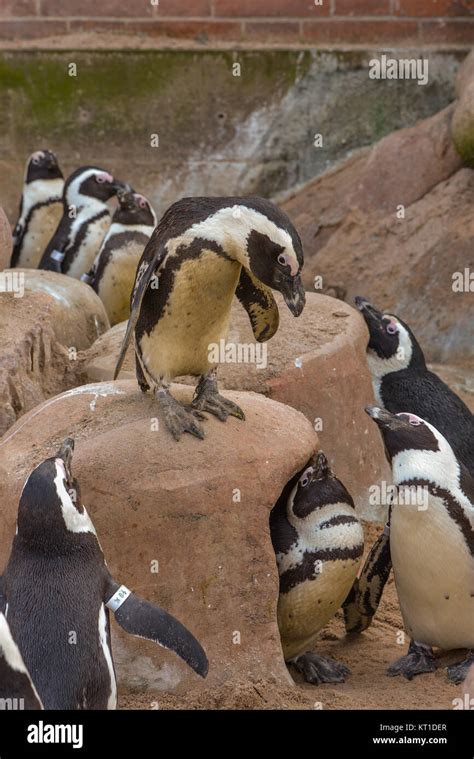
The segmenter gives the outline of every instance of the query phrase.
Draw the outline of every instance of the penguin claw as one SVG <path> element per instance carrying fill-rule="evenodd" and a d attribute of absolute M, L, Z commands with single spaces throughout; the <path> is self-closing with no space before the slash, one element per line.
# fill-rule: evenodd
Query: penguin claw
<path fill-rule="evenodd" d="M 468 671 L 470 667 L 474 661 L 474 651 L 470 651 L 467 657 L 462 661 L 454 664 L 447 667 L 447 674 L 449 681 L 458 684 L 462 683 L 465 679 Z"/>
<path fill-rule="evenodd" d="M 164 415 L 166 427 L 170 432 L 175 440 L 179 441 L 183 433 L 187 432 L 202 440 L 204 437 L 204 432 L 196 419 L 205 417 L 198 416 L 194 410 L 190 410 L 181 405 L 168 391 L 160 389 L 156 392 L 155 396 L 160 404 Z"/>
<path fill-rule="evenodd" d="M 245 421 L 245 415 L 241 408 L 236 404 L 217 393 L 199 397 L 193 400 L 192 407 L 198 412 L 204 411 L 215 416 L 221 421 L 225 422 L 230 415 Z"/>
<path fill-rule="evenodd" d="M 318 655 L 312 652 L 309 652 L 297 658 L 293 663 L 297 670 L 303 674 L 305 681 L 315 685 L 323 683 L 338 683 L 345 682 L 346 678 L 350 675 L 350 671 L 348 667 L 342 663 L 325 656 Z"/>
<path fill-rule="evenodd" d="M 432 649 L 428 646 L 415 643 L 412 640 L 407 654 L 394 662 L 387 670 L 387 674 L 391 677 L 402 675 L 407 679 L 411 680 L 417 675 L 425 673 L 431 673 L 436 671 L 436 665 Z"/>

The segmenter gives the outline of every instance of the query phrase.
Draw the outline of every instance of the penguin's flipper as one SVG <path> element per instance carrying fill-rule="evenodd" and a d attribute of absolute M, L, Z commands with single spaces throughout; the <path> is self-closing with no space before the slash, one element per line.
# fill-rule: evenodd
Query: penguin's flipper
<path fill-rule="evenodd" d="M 250 271 L 242 267 L 239 282 L 237 286 L 235 294 L 247 312 L 250 320 L 255 338 L 259 342 L 264 342 L 271 338 L 277 330 L 279 325 L 279 310 L 271 289 L 258 280 Z"/>
<path fill-rule="evenodd" d="M 12 238 L 13 245 L 12 249 L 12 253 L 10 261 L 10 268 L 15 268 L 18 264 L 19 259 L 21 250 L 21 246 L 24 234 L 24 227 L 21 221 L 18 221 L 13 231 Z"/>
<path fill-rule="evenodd" d="M 342 606 L 344 613 L 346 631 L 350 633 L 360 633 L 369 627 L 378 608 L 383 591 L 391 570 L 392 565 L 391 561 L 389 528 L 387 524 L 385 529 L 374 544 L 368 555 L 359 578 L 355 580 L 350 592 Z"/>
<path fill-rule="evenodd" d="M 168 252 L 166 246 L 161 244 L 156 245 L 155 234 L 153 234 L 146 246 L 137 269 L 136 277 L 131 299 L 130 316 L 128 322 L 127 327 L 115 369 L 113 379 L 116 380 L 123 364 L 132 335 L 139 317 L 141 306 L 146 290 L 153 276 L 163 262 Z M 159 228 L 158 226 L 155 233 Z"/>
<path fill-rule="evenodd" d="M 66 256 L 66 248 L 68 243 L 71 224 L 71 219 L 64 213 L 53 236 L 47 246 L 38 265 L 38 269 L 53 271 L 59 273 L 63 273 L 63 262 Z"/>
<path fill-rule="evenodd" d="M 22 699 L 22 708 L 26 710 L 36 710 L 43 709 L 43 705 L 29 674 L 17 645 L 14 640 L 4 614 L 0 612 L 0 699 Z"/>
<path fill-rule="evenodd" d="M 130 591 L 124 585 L 120 586 L 112 577 L 108 576 L 105 590 L 104 603 L 115 615 L 115 619 L 122 628 L 129 633 L 152 641 L 174 652 L 179 656 L 198 674 L 204 678 L 208 672 L 208 660 L 204 650 L 200 644 L 190 631 L 175 618 L 162 609 L 146 601 Z"/>

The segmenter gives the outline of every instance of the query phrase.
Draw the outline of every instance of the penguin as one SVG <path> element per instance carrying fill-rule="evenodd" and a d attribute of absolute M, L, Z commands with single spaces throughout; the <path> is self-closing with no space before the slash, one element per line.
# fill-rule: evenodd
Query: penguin
<path fill-rule="evenodd" d="M 305 294 L 301 279 L 303 251 L 299 235 L 287 216 L 269 201 L 259 197 L 246 197 L 190 197 L 179 200 L 166 211 L 145 248 L 138 268 L 131 300 L 131 313 L 115 372 L 117 378 L 133 333 L 138 383 L 142 391 L 152 390 L 165 419 L 166 426 L 177 441 L 185 431 L 201 439 L 205 436 L 198 422 L 206 411 L 225 422 L 229 415 L 244 420 L 242 409 L 218 393 L 216 365 L 212 363 L 212 347 L 227 337 L 232 300 L 235 294 L 248 313 L 257 341 L 269 340 L 278 328 L 280 314 L 271 289 L 280 290 L 293 316 L 299 316 L 305 306 Z M 184 375 L 199 377 L 191 408 L 185 408 L 170 394 L 169 386 L 174 377 Z"/>
<path fill-rule="evenodd" d="M 16 532 L 9 560 L 2 581 L 3 612 L 45 709 L 115 709 L 117 692 L 109 628 L 109 609 L 115 616 L 116 622 L 129 633 L 150 640 L 175 652 L 204 678 L 209 670 L 206 654 L 196 639 L 180 622 L 163 610 L 149 603 L 115 580 L 108 571 L 95 529 L 81 498 L 80 486 L 71 471 L 74 442 L 69 438 L 64 441 L 56 455 L 40 463 L 28 477 L 20 497 Z"/>
<path fill-rule="evenodd" d="M 44 708 L 40 698 L 33 684 L 29 673 L 12 635 L 4 614 L 0 612 L 0 709 L 14 709 L 37 710 Z"/>
<path fill-rule="evenodd" d="M 63 193 L 63 213 L 58 226 L 47 246 L 40 261 L 39 268 L 63 273 L 78 279 L 90 269 L 110 225 L 111 216 L 107 202 L 119 192 L 128 189 L 128 185 L 118 181 L 108 172 L 97 167 L 85 166 L 74 171 L 65 182 Z"/>
<path fill-rule="evenodd" d="M 111 326 L 128 319 L 130 312 L 130 298 L 133 288 L 137 267 L 145 246 L 149 239 L 157 223 L 156 215 L 148 200 L 142 195 L 132 192 L 118 193 L 117 197 L 119 205 L 113 216 L 111 226 L 105 237 L 92 269 L 86 274 L 82 275 L 81 280 L 89 283 L 104 303 Z"/>
<path fill-rule="evenodd" d="M 13 248 L 10 264 L 11 268 L 19 267 L 26 268 L 37 268 L 46 246 L 58 224 L 62 214 L 62 197 L 64 185 L 64 179 L 55 154 L 48 150 L 38 150 L 31 154 L 27 160 L 24 178 L 24 184 L 20 203 L 19 216 L 13 232 Z"/>
<path fill-rule="evenodd" d="M 317 654 L 312 650 L 321 630 L 335 614 L 347 595 L 356 576 L 364 547 L 364 537 L 361 525 L 356 515 L 353 499 L 344 486 L 334 475 L 323 452 L 321 450 L 285 487 L 270 516 L 270 531 L 280 579 L 277 616 L 285 662 L 293 664 L 303 675 L 306 681 L 314 684 L 344 682 L 350 671 L 344 664 Z"/>
<path fill-rule="evenodd" d="M 447 668 L 448 679 L 457 684 L 463 681 L 474 658 L 474 480 L 445 437 L 432 424 L 412 413 L 406 412 L 394 414 L 377 406 L 367 406 L 366 411 L 378 426 L 384 442 L 386 453 L 392 467 L 393 481 L 398 490 L 398 496 L 391 506 L 388 550 L 384 550 L 385 559 L 382 563 L 382 579 L 388 565 L 392 565 L 404 626 L 411 640 L 407 654 L 389 667 L 389 676 L 402 675 L 410 680 L 416 675 L 436 671 L 433 646 L 443 650 L 468 649 L 466 659 Z M 373 554 L 364 567 L 359 583 L 366 590 L 374 587 L 372 578 L 377 574 L 377 563 Z M 364 597 L 356 593 L 352 603 L 364 614 Z"/>
<path fill-rule="evenodd" d="M 385 409 L 395 413 L 405 411 L 418 415 L 438 429 L 448 440 L 458 457 L 474 477 L 474 417 L 462 400 L 435 374 L 427 369 L 423 352 L 410 328 L 397 316 L 379 311 L 365 299 L 357 296 L 355 302 L 366 322 L 370 336 L 367 352 L 368 365 L 371 373 L 376 403 Z"/>

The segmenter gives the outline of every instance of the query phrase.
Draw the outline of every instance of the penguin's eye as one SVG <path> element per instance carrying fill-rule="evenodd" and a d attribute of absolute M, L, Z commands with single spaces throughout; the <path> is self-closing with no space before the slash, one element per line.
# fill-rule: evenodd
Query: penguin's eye
<path fill-rule="evenodd" d="M 36 165 L 37 165 L 41 162 L 40 161 L 39 157 L 36 157 L 32 159 L 32 163 Z"/>
<path fill-rule="evenodd" d="M 299 483 L 302 488 L 306 487 L 309 483 L 313 472 L 313 468 L 311 467 L 310 467 L 302 474 L 299 480 Z"/>
<path fill-rule="evenodd" d="M 103 175 L 96 175 L 96 181 L 99 183 L 104 183 L 106 180 L 105 176 Z"/>
<path fill-rule="evenodd" d="M 280 254 L 277 259 L 278 263 L 283 266 L 286 266 L 287 264 L 287 260 L 285 255 L 284 254 Z"/>
<path fill-rule="evenodd" d="M 140 208 L 145 209 L 147 204 L 146 203 L 146 202 L 143 198 L 139 203 Z"/>
<path fill-rule="evenodd" d="M 397 325 L 393 322 L 389 322 L 386 327 L 386 330 L 388 334 L 393 335 L 397 333 L 398 332 L 398 328 Z"/>

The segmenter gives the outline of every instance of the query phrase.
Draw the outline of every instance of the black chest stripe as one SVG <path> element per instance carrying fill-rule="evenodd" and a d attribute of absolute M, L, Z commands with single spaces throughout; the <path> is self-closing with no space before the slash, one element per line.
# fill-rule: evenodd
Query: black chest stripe
<path fill-rule="evenodd" d="M 319 561 L 323 562 L 340 560 L 341 561 L 349 560 L 354 561 L 359 560 L 363 553 L 363 542 L 353 547 L 329 549 L 322 549 L 310 552 L 305 552 L 299 565 L 284 572 L 280 578 L 280 593 L 287 593 L 297 585 L 307 580 L 314 580 L 320 573 L 319 568 L 315 563 Z"/>
<path fill-rule="evenodd" d="M 459 502 L 453 496 L 450 491 L 436 486 L 428 480 L 416 479 L 403 482 L 403 486 L 410 486 L 425 487 L 431 495 L 441 498 L 444 502 L 448 513 L 452 520 L 456 523 L 464 538 L 471 555 L 474 557 L 474 528 Z M 398 506 L 398 508 L 406 508 L 403 506 Z"/>
<path fill-rule="evenodd" d="M 81 225 L 72 245 L 69 241 L 62 267 L 62 272 L 67 274 L 67 272 L 74 261 L 76 255 L 84 240 L 90 225 L 91 225 L 102 218 L 110 216 L 108 209 L 104 209 L 88 219 L 86 222 Z"/>

